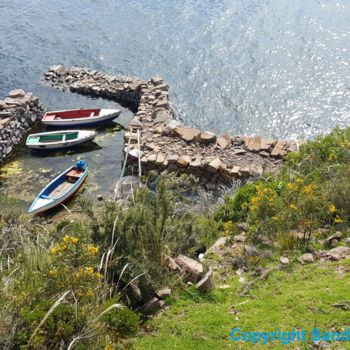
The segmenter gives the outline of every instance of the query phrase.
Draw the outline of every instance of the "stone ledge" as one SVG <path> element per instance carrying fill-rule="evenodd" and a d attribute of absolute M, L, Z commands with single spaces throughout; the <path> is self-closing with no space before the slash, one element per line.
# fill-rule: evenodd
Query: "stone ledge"
<path fill-rule="evenodd" d="M 173 119 L 174 115 L 169 96 L 169 86 L 159 77 L 153 78 L 147 81 L 142 79 L 129 77 L 120 77 L 82 68 L 74 67 L 66 68 L 60 65 L 56 65 L 49 68 L 43 79 L 49 85 L 59 89 L 111 99 L 131 109 L 135 114 L 134 120 L 138 123 L 130 122 L 129 131 L 125 136 L 125 150 L 130 137 L 132 141 L 131 149 L 136 148 L 134 129 L 141 129 L 141 143 L 140 148 L 142 156 L 141 161 L 144 170 L 159 169 L 194 174 L 205 181 L 218 182 L 228 182 L 238 179 L 261 176 L 264 170 L 273 172 L 283 163 L 283 159 L 287 153 L 296 149 L 303 143 L 264 139 L 258 136 L 232 136 L 227 134 L 217 135 L 209 131 L 202 131 L 195 128 L 182 125 L 179 121 Z M 137 158 L 130 156 L 127 161 L 137 166 Z"/>

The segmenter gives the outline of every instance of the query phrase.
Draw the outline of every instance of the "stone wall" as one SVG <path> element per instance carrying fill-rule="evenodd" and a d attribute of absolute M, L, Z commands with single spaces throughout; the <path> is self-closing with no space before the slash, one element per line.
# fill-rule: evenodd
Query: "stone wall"
<path fill-rule="evenodd" d="M 0 166 L 14 149 L 16 145 L 20 143 L 22 139 L 27 133 L 33 123 L 43 115 L 44 109 L 38 98 L 31 93 L 27 93 L 20 89 L 12 90 L 4 100 L 0 100 Z"/>
<path fill-rule="evenodd" d="M 250 137 L 246 136 L 216 135 L 209 131 L 202 131 L 195 128 L 182 125 L 179 121 L 175 120 L 169 97 L 169 87 L 163 79 L 157 77 L 147 81 L 141 79 L 126 77 L 119 77 L 85 69 L 73 67 L 67 69 L 60 65 L 49 68 L 44 78 L 47 84 L 64 90 L 112 99 L 123 105 L 130 107 L 136 113 L 129 126 L 129 131 L 125 133 L 125 152 L 129 143 L 129 154 L 128 161 L 132 164 L 137 164 L 139 151 L 143 170 L 156 169 L 166 169 L 183 173 L 191 173 L 205 181 L 216 182 L 229 182 L 234 179 L 244 179 L 261 176 L 264 170 L 275 171 L 283 162 L 283 157 L 289 152 L 298 148 L 300 143 L 265 139 L 258 136 Z M 141 138 L 140 149 L 138 151 L 137 130 L 140 130 Z"/>

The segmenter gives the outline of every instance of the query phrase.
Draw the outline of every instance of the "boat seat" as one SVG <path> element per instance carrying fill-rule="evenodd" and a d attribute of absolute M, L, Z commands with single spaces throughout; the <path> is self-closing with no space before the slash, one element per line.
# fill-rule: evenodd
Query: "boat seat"
<path fill-rule="evenodd" d="M 91 112 L 90 117 L 91 119 L 94 115 L 94 112 Z"/>
<path fill-rule="evenodd" d="M 49 196 L 45 195 L 41 195 L 41 198 L 44 199 L 49 199 Z"/>
<path fill-rule="evenodd" d="M 52 116 L 54 120 L 58 120 L 62 118 L 58 117 L 60 116 L 54 115 Z"/>

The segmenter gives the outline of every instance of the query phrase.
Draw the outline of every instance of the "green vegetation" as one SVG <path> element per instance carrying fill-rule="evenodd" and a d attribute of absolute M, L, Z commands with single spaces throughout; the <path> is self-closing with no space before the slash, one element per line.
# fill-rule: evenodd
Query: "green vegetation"
<path fill-rule="evenodd" d="M 230 330 L 238 326 L 243 330 L 273 331 L 279 328 L 287 331 L 296 326 L 309 331 L 316 326 L 324 330 L 339 330 L 347 325 L 348 312 L 331 305 L 347 301 L 349 283 L 347 279 L 350 268 L 350 261 L 317 263 L 302 267 L 296 260 L 303 252 L 324 249 L 324 240 L 335 231 L 342 231 L 343 238 L 348 235 L 350 205 L 350 129 L 342 130 L 337 129 L 331 134 L 302 146 L 300 152 L 290 154 L 283 169 L 276 175 L 265 174 L 264 178 L 241 187 L 220 206 L 199 206 L 186 194 L 195 192 L 196 182 L 192 177 L 171 178 L 162 175 L 155 192 L 145 187 L 135 192 L 126 209 L 115 202 L 104 202 L 102 209 L 96 210 L 88 200 L 80 200 L 79 208 L 59 223 L 49 224 L 40 218 L 30 219 L 14 210 L 16 202 L 2 197 L 1 202 L 9 209 L 0 212 L 0 348 L 27 349 L 153 349 L 192 349 L 251 348 L 251 344 L 235 343 L 230 339 Z M 205 261 L 216 269 L 218 287 L 214 292 L 204 295 L 182 282 L 182 276 L 166 269 L 165 263 L 166 257 L 181 254 L 192 256 L 208 247 L 220 236 L 228 237 L 227 245 L 222 247 L 222 253 L 211 252 Z M 138 312 L 140 306 L 154 295 L 156 289 L 167 286 L 176 291 L 167 301 L 171 308 L 151 320 L 146 320 Z M 242 297 L 242 282 L 235 272 L 239 268 L 247 282 L 255 281 Z M 287 255 L 292 263 L 283 269 L 276 269 L 281 254 Z M 267 280 L 254 280 L 264 268 L 272 268 Z M 246 246 L 234 244 L 245 230 Z M 151 174 L 144 182 L 153 186 L 158 176 Z M 285 348 L 295 349 L 295 344 Z M 307 348 L 304 342 L 300 347 Z"/>
<path fill-rule="evenodd" d="M 240 297 L 238 293 L 240 289 L 237 276 L 227 283 L 228 289 L 218 289 L 211 294 L 205 296 L 199 294 L 193 289 L 188 289 L 169 301 L 171 306 L 165 313 L 153 319 L 147 326 L 143 334 L 135 344 L 135 349 L 139 350 L 206 349 L 297 349 L 309 349 L 312 344 L 310 337 L 312 329 L 316 327 L 323 331 L 340 331 L 348 325 L 349 319 L 349 312 L 331 305 L 349 300 L 349 285 L 348 274 L 350 270 L 350 260 L 341 263 L 330 263 L 324 266 L 311 265 L 303 267 L 298 265 L 286 271 L 279 271 L 272 274 L 267 281 L 260 282 L 253 288 L 248 296 Z M 270 343 L 266 345 L 237 342 L 230 339 L 230 331 L 236 327 L 244 331 L 290 331 L 294 328 L 307 331 L 308 339 L 306 343 L 300 342 L 283 345 L 279 342 Z M 338 349 L 340 344 L 330 348 Z M 343 275 L 340 271 L 347 271 Z"/>
<path fill-rule="evenodd" d="M 55 225 L 48 225 L 40 218 L 29 220 L 24 216 L 18 219 L 18 213 L 12 210 L 5 211 L 0 214 L 0 245 L 2 253 L 0 259 L 1 296 L 0 305 L 0 348 L 29 349 L 59 349 L 63 346 L 72 349 L 113 349 L 129 347 L 126 338 L 138 333 L 141 323 L 141 317 L 134 309 L 150 298 L 158 287 L 175 284 L 179 278 L 165 269 L 164 256 L 180 252 L 191 253 L 208 240 L 208 235 L 213 234 L 212 240 L 216 238 L 218 224 L 204 213 L 195 213 L 184 206 L 181 194 L 169 191 L 168 187 L 175 184 L 163 178 L 158 184 L 156 194 L 145 187 L 136 192 L 127 210 L 114 202 L 105 202 L 102 211 L 95 211 L 89 202 L 83 199 L 80 204 L 82 214 L 78 218 L 73 214 Z M 131 285 L 141 291 L 142 300 L 136 300 L 130 291 Z"/>
<path fill-rule="evenodd" d="M 240 188 L 232 198 L 226 198 L 226 203 L 217 211 L 216 218 L 234 222 L 245 221 L 249 224 L 249 231 L 251 240 L 256 243 L 267 242 L 278 242 L 281 250 L 305 249 L 310 244 L 318 229 L 328 225 L 334 229 L 343 229 L 348 226 L 350 210 L 350 129 L 342 130 L 336 129 L 329 135 L 317 139 L 302 146 L 300 152 L 288 154 L 285 167 L 277 176 L 268 176 L 263 179 Z"/>

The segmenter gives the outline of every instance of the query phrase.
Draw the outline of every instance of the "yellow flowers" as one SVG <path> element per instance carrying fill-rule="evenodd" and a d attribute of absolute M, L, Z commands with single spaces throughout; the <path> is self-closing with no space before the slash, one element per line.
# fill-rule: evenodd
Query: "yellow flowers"
<path fill-rule="evenodd" d="M 88 253 L 92 255 L 96 255 L 98 252 L 98 248 L 92 245 L 88 245 L 87 250 Z"/>
<path fill-rule="evenodd" d="M 50 270 L 49 273 L 50 277 L 55 278 L 57 277 L 57 270 Z"/>
<path fill-rule="evenodd" d="M 67 235 L 65 235 L 64 239 L 63 237 L 63 242 L 68 243 L 68 244 L 71 243 L 74 245 L 78 243 L 79 239 L 75 237 Z"/>
<path fill-rule="evenodd" d="M 328 160 L 333 161 L 333 160 L 337 160 L 337 155 L 333 153 L 331 153 L 328 158 Z"/>
<path fill-rule="evenodd" d="M 272 189 L 267 187 L 263 187 L 262 185 L 258 185 L 256 186 L 257 192 L 257 194 L 251 198 L 250 204 L 250 210 L 254 211 L 255 210 L 262 206 L 266 206 L 266 205 L 270 206 L 273 204 L 276 197 L 276 193 Z"/>
<path fill-rule="evenodd" d="M 335 213 L 336 212 L 336 208 L 334 204 L 330 204 L 329 209 L 331 213 Z"/>
<path fill-rule="evenodd" d="M 298 189 L 298 185 L 295 183 L 290 182 L 288 183 L 287 184 L 287 188 L 292 191 L 297 191 Z"/>
<path fill-rule="evenodd" d="M 105 350 L 113 350 L 115 349 L 111 346 L 113 345 L 107 344 L 104 349 Z"/>
<path fill-rule="evenodd" d="M 290 204 L 289 208 L 290 206 L 290 209 L 297 210 L 298 210 L 297 206 L 293 204 Z"/>
<path fill-rule="evenodd" d="M 344 221 L 338 216 L 340 215 L 336 215 L 336 218 L 334 219 L 334 223 L 341 223 Z"/>
<path fill-rule="evenodd" d="M 51 247 L 50 254 L 52 255 L 56 255 L 64 252 L 68 247 L 71 243 L 74 247 L 78 242 L 79 240 L 80 239 L 72 236 L 66 235 L 65 236 L 64 238 L 63 238 L 61 243 L 56 246 L 55 245 L 52 249 Z"/>
<path fill-rule="evenodd" d="M 79 279 L 80 278 L 92 278 L 101 279 L 102 277 L 102 275 L 101 274 L 97 272 L 95 274 L 93 267 L 82 267 L 75 273 L 75 277 Z"/>
<path fill-rule="evenodd" d="M 230 233 L 230 231 L 233 225 L 232 221 L 227 221 L 229 222 L 225 222 L 224 225 L 224 233 L 226 237 L 228 237 Z"/>
<path fill-rule="evenodd" d="M 312 183 L 308 185 L 303 188 L 302 193 L 309 195 L 312 195 L 316 186 L 316 185 Z"/>

